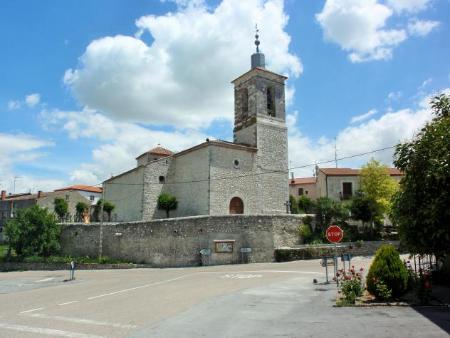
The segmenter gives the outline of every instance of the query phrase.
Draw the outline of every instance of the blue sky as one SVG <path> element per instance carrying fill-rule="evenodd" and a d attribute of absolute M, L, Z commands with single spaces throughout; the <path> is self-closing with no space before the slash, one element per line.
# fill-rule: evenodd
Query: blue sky
<path fill-rule="evenodd" d="M 0 188 L 11 191 L 16 176 L 16 191 L 49 190 L 69 184 L 80 183 L 95 184 L 110 176 L 133 167 L 136 156 L 159 143 L 175 151 L 194 145 L 209 137 L 228 139 L 232 138 L 233 90 L 230 81 L 248 69 L 253 48 L 253 28 L 256 21 L 261 29 L 261 46 L 270 69 L 288 75 L 288 98 L 289 152 L 291 166 L 301 166 L 334 158 L 335 141 L 339 158 L 389 146 L 410 138 L 431 116 L 426 103 L 430 96 L 450 87 L 449 0 L 334 0 L 300 1 L 296 0 L 150 1 L 98 0 L 42 1 L 0 1 L 0 40 L 3 46 L 0 58 Z M 367 155 L 355 159 L 340 161 L 339 165 L 357 167 L 365 163 Z M 389 165 L 392 160 L 392 150 L 372 155 Z M 296 176 L 310 176 L 313 166 L 295 172 Z"/>

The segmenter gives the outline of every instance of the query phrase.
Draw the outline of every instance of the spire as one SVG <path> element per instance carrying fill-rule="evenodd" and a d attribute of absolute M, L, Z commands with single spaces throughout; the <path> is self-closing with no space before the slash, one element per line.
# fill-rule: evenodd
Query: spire
<path fill-rule="evenodd" d="M 260 43 L 259 38 L 259 30 L 256 24 L 255 26 L 255 37 L 256 53 L 252 54 L 251 59 L 251 67 L 252 69 L 257 68 L 265 68 L 265 56 L 264 54 L 260 52 L 259 47 Z"/>

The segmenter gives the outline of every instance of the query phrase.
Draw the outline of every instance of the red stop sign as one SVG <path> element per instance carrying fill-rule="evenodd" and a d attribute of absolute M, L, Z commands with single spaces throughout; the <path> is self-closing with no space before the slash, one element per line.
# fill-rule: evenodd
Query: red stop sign
<path fill-rule="evenodd" d="M 328 227 L 326 231 L 326 237 L 330 243 L 337 243 L 343 240 L 343 231 L 339 226 L 335 225 L 332 225 Z"/>

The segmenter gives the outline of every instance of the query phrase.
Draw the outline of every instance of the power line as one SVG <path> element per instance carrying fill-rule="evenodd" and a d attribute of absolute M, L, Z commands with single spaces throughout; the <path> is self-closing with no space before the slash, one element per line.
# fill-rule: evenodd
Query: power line
<path fill-rule="evenodd" d="M 288 174 L 290 170 L 307 168 L 307 167 L 331 163 L 338 161 L 359 157 L 395 148 L 397 146 L 393 146 L 385 147 L 362 153 L 355 154 L 338 158 L 331 159 L 313 163 L 297 166 L 292 167 L 285 170 L 269 170 L 264 172 L 243 174 L 239 175 L 228 176 L 218 177 L 206 179 L 202 179 L 186 181 L 182 181 L 166 182 L 167 185 L 178 184 L 200 183 L 202 182 L 215 181 L 231 179 L 237 179 L 250 176 L 256 176 L 276 173 L 281 174 Z M 119 185 L 136 186 L 140 186 L 144 183 L 130 183 L 110 182 L 109 185 Z M 159 185 L 162 183 L 156 182 L 150 182 L 145 184 L 155 185 Z M 99 183 L 94 185 L 95 186 L 102 185 L 103 181 Z"/>

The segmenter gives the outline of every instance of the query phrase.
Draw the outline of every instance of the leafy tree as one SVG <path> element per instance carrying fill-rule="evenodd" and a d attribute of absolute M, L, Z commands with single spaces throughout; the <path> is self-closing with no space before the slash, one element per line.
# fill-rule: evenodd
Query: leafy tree
<path fill-rule="evenodd" d="M 388 167 L 373 159 L 371 159 L 366 165 L 362 167 L 360 174 L 361 186 L 361 191 L 366 199 L 371 200 L 375 203 L 372 215 L 372 221 L 376 220 L 380 222 L 384 215 L 384 214 L 388 214 L 391 208 L 391 200 L 393 196 L 398 189 L 398 183 L 390 177 Z"/>
<path fill-rule="evenodd" d="M 86 211 L 88 211 L 89 207 L 90 206 L 86 203 L 82 202 L 78 202 L 76 205 L 76 213 L 77 221 L 81 221 Z"/>
<path fill-rule="evenodd" d="M 114 209 L 115 209 L 115 205 L 111 202 L 109 201 L 105 201 L 103 205 L 103 210 L 107 213 L 108 217 L 108 221 L 111 221 L 111 214 Z"/>
<path fill-rule="evenodd" d="M 295 196 L 291 195 L 289 196 L 290 208 L 290 213 L 293 214 L 297 214 L 299 213 L 297 200 L 296 200 Z"/>
<path fill-rule="evenodd" d="M 347 220 L 349 216 L 349 211 L 347 206 L 340 202 L 338 202 L 326 197 L 322 197 L 317 199 L 315 203 L 316 215 L 316 223 L 321 231 L 323 231 L 334 221 L 341 224 Z"/>
<path fill-rule="evenodd" d="M 169 214 L 170 210 L 174 210 L 177 208 L 178 202 L 176 199 L 176 197 L 171 195 L 167 193 L 163 193 L 159 195 L 158 200 L 158 209 L 165 210 L 166 212 L 167 218 L 169 218 Z"/>
<path fill-rule="evenodd" d="M 62 221 L 68 213 L 68 205 L 67 201 L 63 198 L 59 197 L 56 197 L 54 200 L 54 209 L 60 221 Z"/>
<path fill-rule="evenodd" d="M 103 199 L 99 199 L 96 204 L 94 208 L 94 215 L 93 213 L 94 218 L 96 221 L 100 221 L 100 215 L 102 209 Z M 103 215 L 101 215 L 102 219 L 103 217 Z"/>
<path fill-rule="evenodd" d="M 32 207 L 18 210 L 16 218 L 9 220 L 5 226 L 5 234 L 10 248 L 14 249 L 18 256 L 30 256 L 35 255 L 47 257 L 57 252 L 60 247 L 59 242 L 59 238 L 61 231 L 61 226 L 56 223 L 54 215 L 45 208 L 36 205 Z"/>
<path fill-rule="evenodd" d="M 394 164 L 406 174 L 400 184 L 400 189 L 394 197 L 392 218 L 399 227 L 399 233 L 403 244 L 413 253 L 433 253 L 438 256 L 443 256 L 450 252 L 450 146 L 450 95 L 441 94 L 430 101 L 434 116 L 433 120 L 425 125 L 418 135 L 410 142 L 400 144 L 396 146 Z"/>
<path fill-rule="evenodd" d="M 308 214 L 309 213 L 313 213 L 314 209 L 314 202 L 308 197 L 304 195 L 303 195 L 298 198 L 298 209 L 303 212 Z"/>
<path fill-rule="evenodd" d="M 375 201 L 365 196 L 361 191 L 357 191 L 355 195 L 352 200 L 350 208 L 352 218 L 356 220 L 360 220 L 364 223 L 373 221 L 380 213 L 380 212 Z"/>

